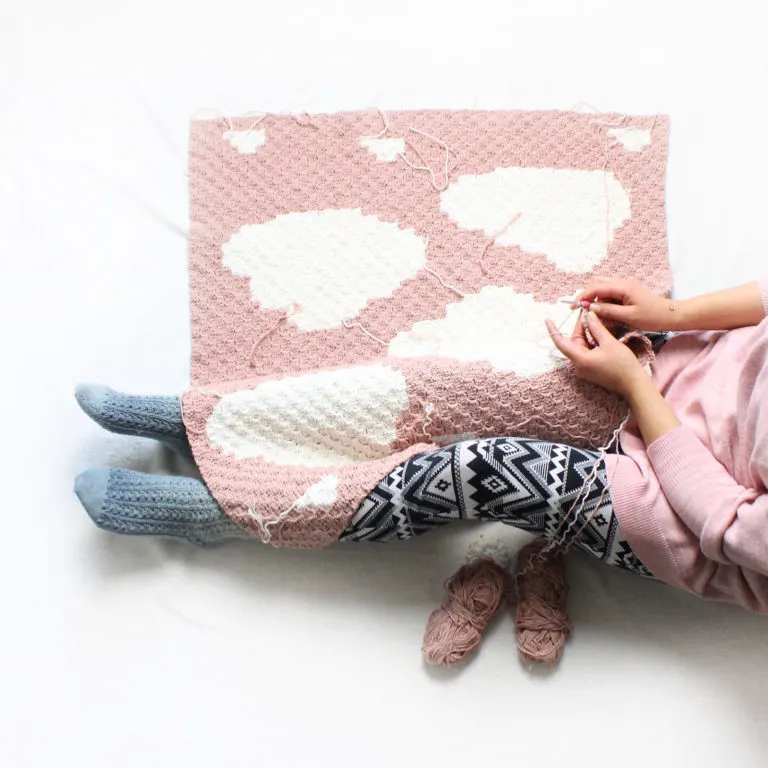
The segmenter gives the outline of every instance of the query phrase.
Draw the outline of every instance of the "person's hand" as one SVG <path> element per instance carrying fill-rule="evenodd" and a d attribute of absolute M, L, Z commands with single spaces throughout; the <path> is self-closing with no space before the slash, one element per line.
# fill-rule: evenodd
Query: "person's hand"
<path fill-rule="evenodd" d="M 572 336 L 563 335 L 551 320 L 546 320 L 546 326 L 555 345 L 573 364 L 576 375 L 590 382 L 616 392 L 627 398 L 642 378 L 647 376 L 641 364 L 630 348 L 617 340 L 591 311 L 587 316 L 588 327 L 597 344 L 594 348 L 589 347 L 583 332 L 579 333 L 580 323 Z"/>
<path fill-rule="evenodd" d="M 674 303 L 638 283 L 628 280 L 608 278 L 597 278 L 575 295 L 574 308 L 582 301 L 594 302 L 588 307 L 604 321 L 612 321 L 646 331 L 664 331 L 673 330 L 676 319 L 675 312 L 669 310 Z"/>

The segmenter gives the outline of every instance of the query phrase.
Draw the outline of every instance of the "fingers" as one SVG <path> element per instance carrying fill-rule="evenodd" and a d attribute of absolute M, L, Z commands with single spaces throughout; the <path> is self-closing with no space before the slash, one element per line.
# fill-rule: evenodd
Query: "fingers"
<path fill-rule="evenodd" d="M 546 326 L 548 331 L 556 348 L 570 360 L 575 362 L 581 360 L 586 353 L 585 349 L 582 345 L 575 342 L 567 336 L 561 333 L 551 320 L 546 320 Z"/>
<path fill-rule="evenodd" d="M 592 301 L 596 297 L 600 300 L 612 299 L 624 302 L 628 294 L 629 282 L 621 279 L 594 278 L 586 287 L 582 289 L 576 294 L 574 304 L 584 300 Z"/>
<path fill-rule="evenodd" d="M 608 302 L 604 303 L 600 302 L 591 304 L 590 311 L 597 315 L 603 320 L 611 320 L 627 324 L 631 324 L 634 308 L 623 304 L 615 304 Z"/>
<path fill-rule="evenodd" d="M 616 341 L 614 337 L 601 321 L 592 311 L 587 313 L 587 320 L 589 328 L 597 343 L 600 345 Z"/>
<path fill-rule="evenodd" d="M 581 317 L 580 313 L 579 316 L 576 320 L 573 332 L 571 338 L 575 343 L 585 349 L 589 349 L 590 345 L 586 337 L 585 329 Z"/>

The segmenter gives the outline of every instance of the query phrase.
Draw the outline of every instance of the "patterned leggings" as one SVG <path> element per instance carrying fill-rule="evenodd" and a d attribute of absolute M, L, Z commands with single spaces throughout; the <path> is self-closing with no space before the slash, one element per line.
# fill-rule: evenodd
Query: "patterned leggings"
<path fill-rule="evenodd" d="M 516 438 L 493 438 L 462 442 L 410 458 L 389 473 L 365 499 L 341 537 L 340 541 L 385 541 L 410 538 L 457 519 L 499 521 L 562 543 L 571 542 L 576 547 L 612 565 L 653 578 L 624 538 L 613 510 L 604 466 L 598 471 L 585 500 L 580 491 L 599 458 L 597 453 L 546 441 Z"/>

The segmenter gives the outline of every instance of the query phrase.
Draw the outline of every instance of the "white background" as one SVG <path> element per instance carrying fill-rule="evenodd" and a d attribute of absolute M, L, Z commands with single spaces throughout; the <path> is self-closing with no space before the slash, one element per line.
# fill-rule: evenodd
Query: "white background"
<path fill-rule="evenodd" d="M 629 114 L 670 113 L 672 121 L 668 192 L 670 246 L 678 296 L 766 273 L 767 49 L 758 3 L 592 2 L 352 2 L 285 0 L 274 2 L 1 0 L 0 5 L 0 307 L 1 509 L 0 764 L 4 766 L 249 766 L 463 766 L 476 765 L 765 766 L 768 762 L 767 620 L 670 591 L 574 556 L 570 565 L 571 609 L 576 631 L 555 674 L 530 674 L 519 665 L 507 616 L 490 632 L 478 657 L 461 673 L 440 674 L 423 667 L 419 649 L 426 617 L 442 598 L 441 581 L 457 567 L 469 530 L 441 532 L 403 546 L 342 546 L 310 555 L 237 542 L 214 551 L 107 535 L 93 528 L 71 491 L 75 474 L 100 463 L 167 471 L 172 460 L 152 444 L 103 434 L 77 410 L 71 391 L 81 379 L 146 393 L 178 392 L 188 381 L 189 337 L 186 273 L 187 181 L 185 176 L 187 120 L 198 108 L 318 111 L 369 107 L 568 108 L 580 100 Z"/>

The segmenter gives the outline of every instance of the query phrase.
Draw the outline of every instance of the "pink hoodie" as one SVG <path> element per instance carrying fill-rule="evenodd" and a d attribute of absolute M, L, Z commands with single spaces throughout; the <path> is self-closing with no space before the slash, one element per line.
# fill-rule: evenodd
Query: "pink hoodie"
<path fill-rule="evenodd" d="M 626 456 L 608 457 L 608 474 L 615 511 L 632 548 L 645 565 L 662 581 L 709 599 L 732 602 L 753 611 L 768 612 L 768 318 L 759 325 L 727 332 L 683 333 L 670 340 L 657 359 L 653 379 L 683 425 L 645 447 L 635 422 L 628 423 L 621 440 Z M 761 281 L 764 308 L 768 317 L 768 279 Z"/>

